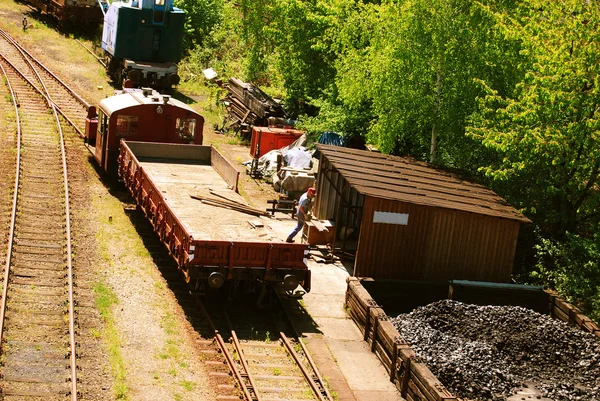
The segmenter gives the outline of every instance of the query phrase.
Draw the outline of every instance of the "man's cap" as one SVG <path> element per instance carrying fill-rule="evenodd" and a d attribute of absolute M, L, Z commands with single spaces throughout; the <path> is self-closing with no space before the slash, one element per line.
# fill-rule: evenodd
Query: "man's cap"
<path fill-rule="evenodd" d="M 316 191 L 315 188 L 312 187 L 308 189 L 307 193 L 310 195 L 316 195 Z"/>

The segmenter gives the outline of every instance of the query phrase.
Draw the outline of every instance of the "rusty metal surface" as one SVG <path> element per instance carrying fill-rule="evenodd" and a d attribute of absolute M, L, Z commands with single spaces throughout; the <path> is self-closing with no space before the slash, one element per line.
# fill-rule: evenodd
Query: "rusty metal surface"
<path fill-rule="evenodd" d="M 345 178 L 350 186 L 363 195 L 421 205 L 451 209 L 526 222 L 531 222 L 502 198 L 489 189 L 481 185 L 462 180 L 445 171 L 433 168 L 425 164 L 402 158 L 372 152 L 325 145 L 318 145 L 324 158 Z"/>

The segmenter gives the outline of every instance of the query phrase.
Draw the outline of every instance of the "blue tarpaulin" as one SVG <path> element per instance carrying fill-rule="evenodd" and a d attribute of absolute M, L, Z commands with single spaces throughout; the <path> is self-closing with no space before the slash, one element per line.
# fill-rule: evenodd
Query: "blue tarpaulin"
<path fill-rule="evenodd" d="M 318 143 L 323 144 L 335 146 L 344 146 L 344 137 L 341 135 L 337 133 L 333 132 L 323 132 L 318 141 Z"/>

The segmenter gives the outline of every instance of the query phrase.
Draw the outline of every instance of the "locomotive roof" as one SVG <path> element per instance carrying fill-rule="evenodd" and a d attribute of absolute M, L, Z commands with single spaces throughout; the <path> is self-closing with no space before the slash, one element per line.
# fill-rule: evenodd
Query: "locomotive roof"
<path fill-rule="evenodd" d="M 132 91 L 106 98 L 100 101 L 99 107 L 105 114 L 109 116 L 118 111 L 129 108 L 145 105 L 171 105 L 183 109 L 185 109 L 195 114 L 199 114 L 184 103 L 167 95 L 163 95 L 156 92 L 149 93 L 146 91 Z"/>

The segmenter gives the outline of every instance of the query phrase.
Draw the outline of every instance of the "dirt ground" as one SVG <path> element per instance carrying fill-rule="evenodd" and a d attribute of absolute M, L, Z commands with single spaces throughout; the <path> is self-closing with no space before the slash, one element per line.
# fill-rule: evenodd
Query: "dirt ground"
<path fill-rule="evenodd" d="M 72 178 L 75 267 L 80 274 L 81 292 L 92 299 L 86 310 L 80 340 L 86 360 L 81 363 L 81 387 L 84 398 L 96 400 L 122 399 L 139 400 L 211 400 L 215 397 L 208 383 L 207 372 L 196 353 L 195 334 L 169 285 L 159 269 L 161 260 L 153 257 L 131 217 L 132 202 L 123 188 L 106 182 L 104 176 L 97 170 L 79 138 L 71 137 L 69 147 L 69 166 Z M 10 0 L 0 0 L 0 27 L 8 32 L 89 102 L 96 105 L 101 98 L 112 95 L 113 90 L 96 60 L 73 39 L 50 28 L 24 5 Z M 256 208 L 267 208 L 266 200 L 278 197 L 271 186 L 247 176 L 241 163 L 249 159 L 249 147 L 232 144 L 232 139 L 212 132 L 212 126 L 205 126 L 205 144 L 214 144 L 240 170 L 240 193 Z M 21 28 L 21 20 L 25 14 L 33 26 L 24 33 Z M 3 123 L 0 132 L 7 139 L 13 128 Z M 9 189 L 8 180 L 0 195 L 5 198 Z"/>

